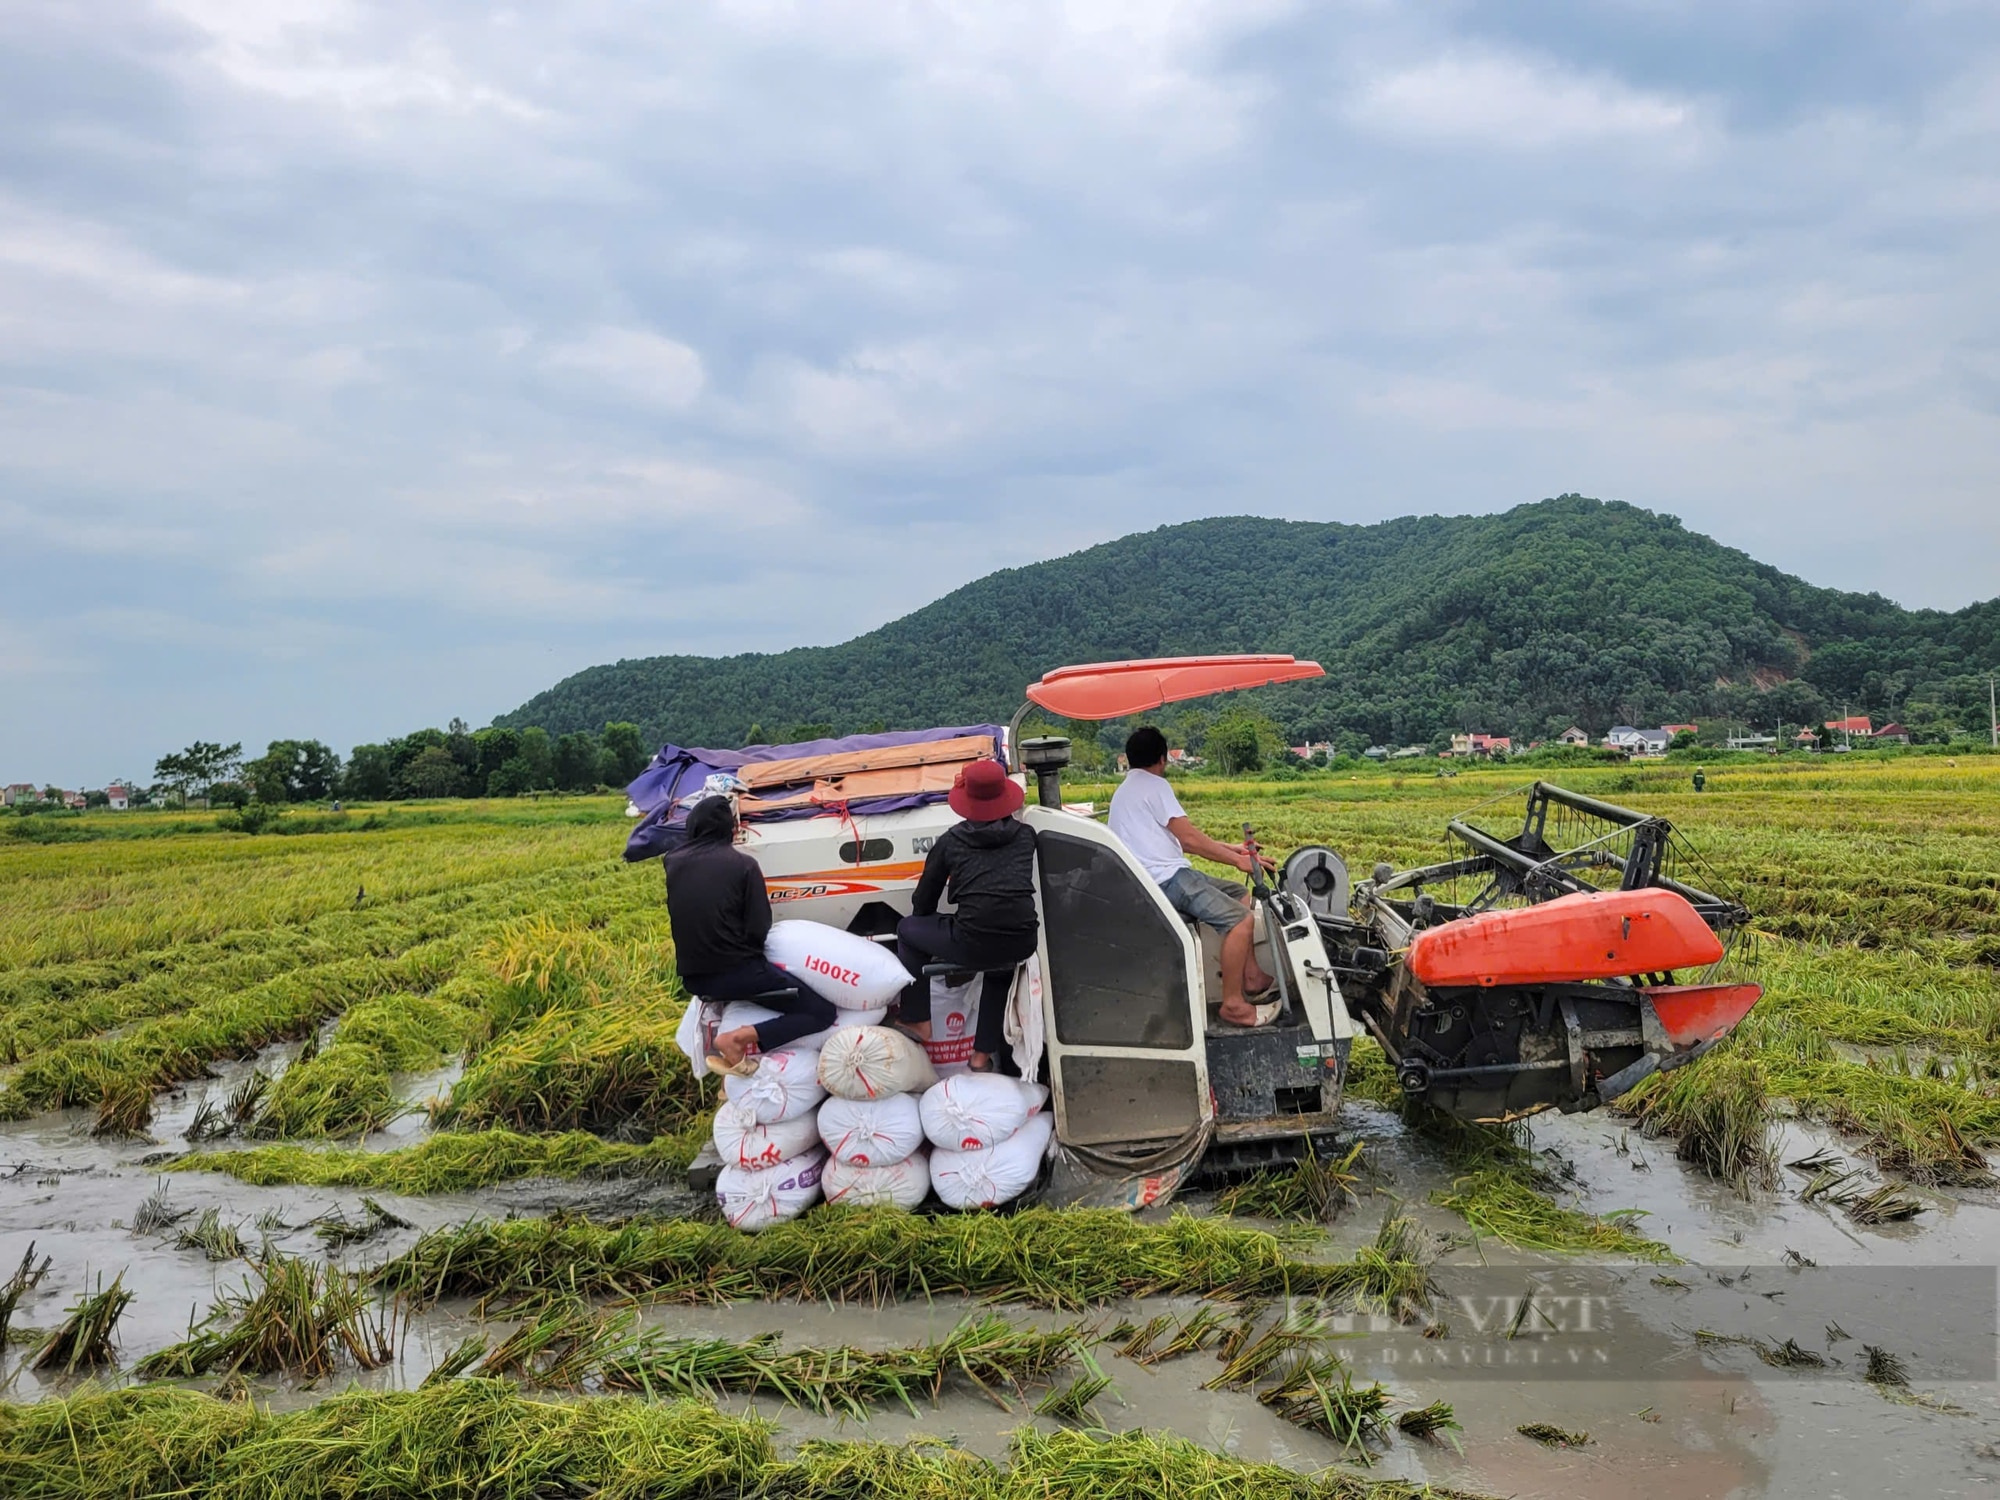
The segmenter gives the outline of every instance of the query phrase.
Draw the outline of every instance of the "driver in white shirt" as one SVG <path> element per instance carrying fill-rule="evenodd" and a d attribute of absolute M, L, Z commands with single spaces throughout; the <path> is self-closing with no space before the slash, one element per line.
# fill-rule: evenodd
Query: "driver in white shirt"
<path fill-rule="evenodd" d="M 1127 739 L 1126 754 L 1130 770 L 1110 802 L 1109 827 L 1160 886 L 1177 913 L 1223 933 L 1221 972 L 1224 995 L 1220 1010 L 1221 1020 L 1240 1026 L 1269 1025 L 1280 1009 L 1279 1003 L 1258 1004 L 1245 995 L 1260 995 L 1275 983 L 1253 960 L 1254 924 L 1244 896 L 1193 868 L 1187 855 L 1198 855 L 1249 873 L 1255 858 L 1268 870 L 1273 863 L 1238 844 L 1223 844 L 1197 829 L 1185 813 L 1164 774 L 1168 748 L 1164 734 L 1153 726 L 1142 726 Z"/>

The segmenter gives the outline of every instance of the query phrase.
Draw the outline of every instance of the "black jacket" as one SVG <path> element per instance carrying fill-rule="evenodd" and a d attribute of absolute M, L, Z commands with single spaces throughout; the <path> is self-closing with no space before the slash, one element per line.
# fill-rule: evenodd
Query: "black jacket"
<path fill-rule="evenodd" d="M 1035 833 L 1027 824 L 1011 817 L 989 822 L 962 822 L 952 826 L 932 846 L 913 897 L 913 914 L 923 916 L 935 915 L 941 897 L 947 893 L 956 905 L 954 925 L 974 937 L 1004 940 L 1035 932 L 1037 923 L 1034 901 Z"/>
<path fill-rule="evenodd" d="M 665 857 L 668 913 L 681 978 L 718 976 L 764 958 L 764 942 L 773 922 L 762 871 L 751 857 L 728 844 L 707 841 L 684 845 Z"/>

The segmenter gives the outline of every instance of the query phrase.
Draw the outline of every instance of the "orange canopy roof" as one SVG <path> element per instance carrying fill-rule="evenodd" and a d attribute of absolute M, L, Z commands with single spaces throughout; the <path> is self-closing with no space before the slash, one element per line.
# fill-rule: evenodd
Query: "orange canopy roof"
<path fill-rule="evenodd" d="M 1070 719 L 1103 720 L 1144 712 L 1170 702 L 1276 683 L 1325 676 L 1324 669 L 1317 662 L 1299 661 L 1288 655 L 1226 655 L 1154 659 L 1070 666 L 1051 671 L 1025 691 L 1029 700 L 1053 713 Z"/>

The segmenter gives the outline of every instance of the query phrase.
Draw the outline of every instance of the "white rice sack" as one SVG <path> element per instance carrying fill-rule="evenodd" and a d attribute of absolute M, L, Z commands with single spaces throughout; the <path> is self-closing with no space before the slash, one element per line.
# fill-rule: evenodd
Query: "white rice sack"
<path fill-rule="evenodd" d="M 855 1166 L 887 1166 L 906 1160 L 924 1144 L 924 1132 L 916 1095 L 898 1094 L 875 1100 L 828 1099 L 818 1113 L 818 1137 L 826 1146 L 833 1160 Z"/>
<path fill-rule="evenodd" d="M 826 1160 L 824 1149 L 816 1146 L 805 1154 L 771 1167 L 755 1169 L 726 1164 L 718 1174 L 716 1194 L 724 1219 L 736 1228 L 753 1232 L 774 1223 L 795 1218 L 820 1198 L 822 1170 Z"/>
<path fill-rule="evenodd" d="M 818 1053 L 794 1044 L 761 1057 L 757 1071 L 749 1077 L 724 1076 L 722 1083 L 724 1095 L 731 1103 L 745 1106 L 759 1124 L 773 1124 L 809 1117 L 827 1095 L 817 1079 Z"/>
<path fill-rule="evenodd" d="M 833 1027 L 802 1037 L 796 1042 L 787 1045 L 792 1048 L 820 1050 L 835 1031 L 843 1027 L 880 1025 L 888 1015 L 887 1006 L 868 1010 L 839 1010 Z"/>
<path fill-rule="evenodd" d="M 849 1100 L 883 1099 L 896 1094 L 921 1092 L 937 1082 L 936 1074 L 921 1045 L 904 1033 L 881 1026 L 836 1028 L 820 1053 L 819 1079 L 830 1095 Z"/>
<path fill-rule="evenodd" d="M 922 1095 L 921 1107 L 923 1131 L 933 1144 L 950 1150 L 971 1151 L 994 1146 L 1020 1129 L 1024 1122 L 1046 1104 L 1049 1090 L 1042 1085 L 995 1074 L 969 1072 L 945 1078 Z"/>
<path fill-rule="evenodd" d="M 969 1071 L 984 977 L 975 973 L 967 982 L 954 986 L 946 983 L 946 976 L 933 976 L 931 980 L 931 1040 L 925 1043 L 925 1049 L 941 1079 Z"/>
<path fill-rule="evenodd" d="M 822 923 L 793 919 L 773 923 L 764 946 L 768 961 L 843 1010 L 868 1010 L 886 1006 L 912 979 L 890 949 L 867 938 Z"/>
<path fill-rule="evenodd" d="M 884 1165 L 857 1165 L 830 1158 L 825 1165 L 822 1183 L 827 1202 L 858 1206 L 891 1205 L 907 1210 L 917 1208 L 928 1195 L 931 1187 L 927 1151 L 920 1149 L 904 1160 Z"/>
<path fill-rule="evenodd" d="M 995 1207 L 1013 1200 L 1035 1183 L 1052 1137 L 1053 1119 L 1047 1112 L 1032 1115 L 1015 1134 L 986 1149 L 971 1151 L 937 1149 L 932 1152 L 930 1167 L 932 1186 L 945 1204 L 958 1209 Z"/>
<path fill-rule="evenodd" d="M 758 1121 L 752 1105 L 726 1102 L 716 1108 L 711 1135 L 723 1163 L 749 1168 L 771 1167 L 796 1158 L 820 1145 L 815 1118 L 809 1112 L 787 1120 L 768 1123 Z"/>

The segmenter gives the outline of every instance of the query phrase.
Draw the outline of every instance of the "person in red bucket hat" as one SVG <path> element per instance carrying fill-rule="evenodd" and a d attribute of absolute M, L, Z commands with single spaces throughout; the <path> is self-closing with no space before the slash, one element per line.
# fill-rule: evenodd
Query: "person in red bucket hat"
<path fill-rule="evenodd" d="M 1023 790 L 996 760 L 970 762 L 956 775 L 947 804 L 966 821 L 951 826 L 932 846 L 913 897 L 913 913 L 897 925 L 897 952 L 905 968 L 918 979 L 903 992 L 898 1011 L 900 1024 L 921 1042 L 931 1041 L 930 980 L 920 976 L 925 963 L 945 963 L 983 975 L 971 1067 L 976 1071 L 991 1071 L 1001 1048 L 1005 1004 L 1015 968 L 1036 951 L 1038 922 L 1034 900 L 1035 832 L 1016 816 L 1024 804 Z M 948 894 L 957 909 L 949 915 L 938 915 L 939 900 Z"/>

